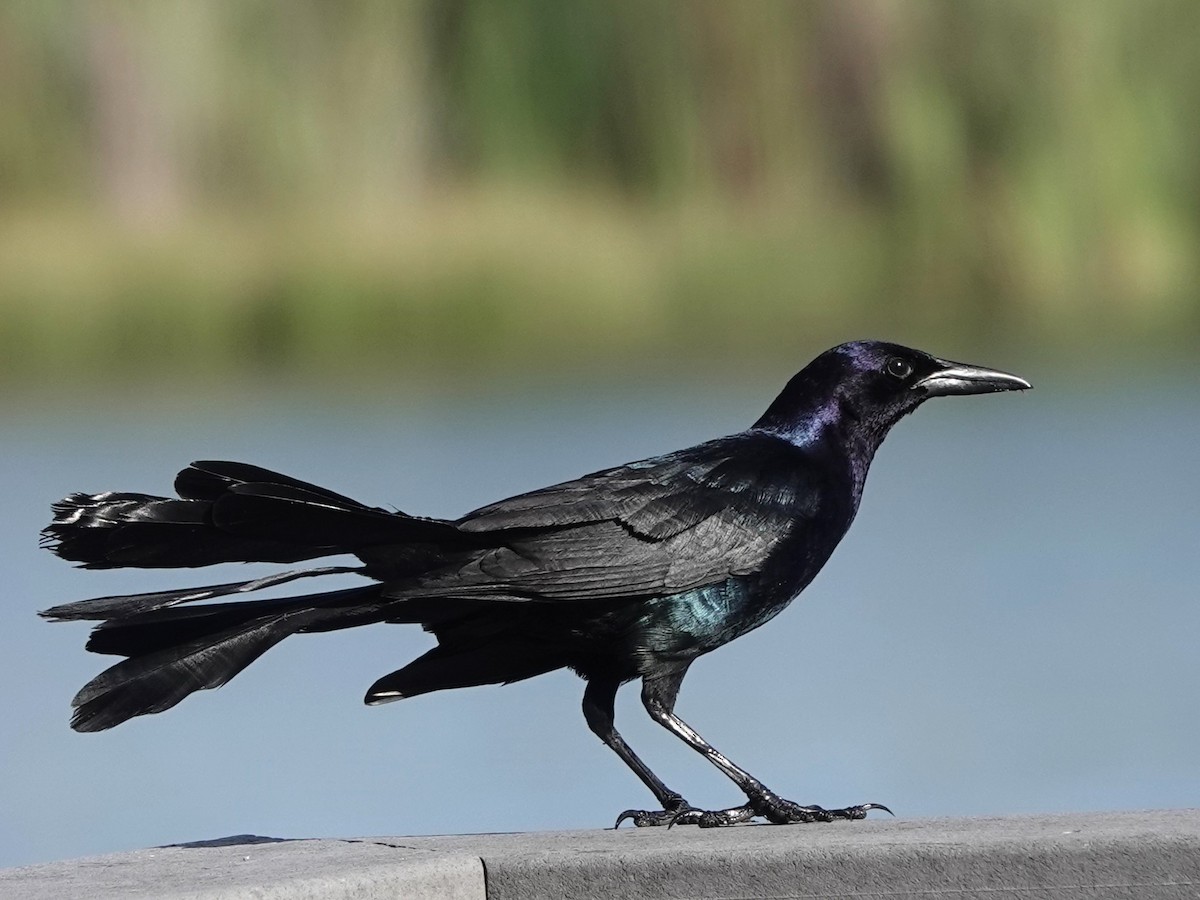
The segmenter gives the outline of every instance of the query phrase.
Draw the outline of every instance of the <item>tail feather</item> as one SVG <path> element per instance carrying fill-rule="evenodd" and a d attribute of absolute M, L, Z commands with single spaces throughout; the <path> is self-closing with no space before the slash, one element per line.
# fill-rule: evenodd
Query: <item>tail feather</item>
<path fill-rule="evenodd" d="M 304 612 L 272 615 L 255 619 L 224 631 L 123 661 L 102 672 L 81 689 L 72 702 L 75 712 L 71 721 L 71 728 L 83 732 L 105 730 L 136 716 L 165 711 L 195 691 L 219 687 L 227 682 L 270 648 L 319 614 L 319 609 Z"/>
<path fill-rule="evenodd" d="M 92 653 L 139 657 L 174 647 L 182 647 L 197 639 L 203 639 L 263 617 L 320 611 L 313 621 L 329 619 L 324 630 L 337 630 L 346 607 L 368 607 L 360 611 L 366 616 L 378 606 L 370 603 L 379 596 L 379 585 L 372 584 L 343 590 L 251 601 L 211 603 L 183 608 L 164 608 L 105 621 L 92 630 L 85 648 Z M 306 621 L 300 629 L 312 623 Z"/>
<path fill-rule="evenodd" d="M 182 498 L 214 501 L 237 485 L 251 483 L 293 487 L 345 507 L 367 507 L 356 500 L 305 481 L 260 467 L 238 462 L 205 460 L 194 462 L 177 474 L 174 485 L 176 491 Z"/>
<path fill-rule="evenodd" d="M 375 544 L 421 541 L 453 542 L 464 543 L 467 539 L 451 523 L 441 520 L 407 516 L 381 509 L 362 506 L 347 507 L 334 504 L 326 498 L 289 486 L 248 483 L 236 487 L 213 503 L 213 521 L 220 529 L 248 540 L 279 540 L 291 544 L 326 547 L 344 551 Z"/>
<path fill-rule="evenodd" d="M 262 654 L 288 636 L 324 620 L 326 630 L 338 627 L 330 622 L 361 606 L 371 610 L 381 591 L 378 583 L 357 588 L 309 595 L 244 602 L 229 602 L 182 608 L 166 607 L 110 619 L 93 629 L 86 649 L 98 653 L 128 656 L 86 683 L 71 703 L 76 709 L 71 725 L 78 731 L 102 731 L 135 716 L 167 710 L 195 691 L 219 687 L 229 681 Z M 353 617 L 356 624 L 367 618 L 363 612 Z"/>
<path fill-rule="evenodd" d="M 364 701 L 368 705 L 376 705 L 439 690 L 520 681 L 562 667 L 568 663 L 559 650 L 514 636 L 506 640 L 498 640 L 489 645 L 466 648 L 452 645 L 438 645 L 404 667 L 377 680 L 366 693 Z"/>
<path fill-rule="evenodd" d="M 283 572 L 256 579 L 194 588 L 126 595 L 101 597 L 59 605 L 39 612 L 40 616 L 55 621 L 102 620 L 127 617 L 175 606 L 182 603 L 191 603 L 229 595 L 254 591 L 283 584 L 297 579 L 332 574 L 358 574 L 362 572 L 361 567 L 329 566 L 303 570 Z"/>
<path fill-rule="evenodd" d="M 107 492 L 95 495 L 73 493 L 52 505 L 54 520 L 42 531 L 42 544 L 64 559 L 80 563 L 85 568 L 111 568 L 131 566 L 145 568 L 193 567 L 233 561 L 295 562 L 323 555 L 328 551 L 271 539 L 248 539 L 218 530 L 211 522 L 211 503 L 206 501 L 165 498 L 151 495 Z"/>
<path fill-rule="evenodd" d="M 53 505 L 53 520 L 42 532 L 42 542 L 59 556 L 88 568 L 139 567 L 192 567 L 232 561 L 293 562 L 362 549 L 380 543 L 462 543 L 469 540 L 451 523 L 370 507 L 344 496 L 297 479 L 242 463 L 202 461 L 185 468 L 176 478 L 177 499 L 137 493 L 73 493 Z"/>

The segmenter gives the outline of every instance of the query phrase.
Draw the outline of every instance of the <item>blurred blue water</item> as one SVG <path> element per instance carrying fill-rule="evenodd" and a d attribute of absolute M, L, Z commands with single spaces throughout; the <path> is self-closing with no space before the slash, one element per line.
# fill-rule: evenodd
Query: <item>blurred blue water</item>
<path fill-rule="evenodd" d="M 87 403 L 89 411 L 5 410 L 0 541 L 6 587 L 1 633 L 0 866 L 247 832 L 293 837 L 607 827 L 622 808 L 651 802 L 641 785 L 586 729 L 578 709 L 583 683 L 563 672 L 513 686 L 450 692 L 370 710 L 360 704 L 366 686 L 430 645 L 418 629 L 385 626 L 289 639 L 223 689 L 99 735 L 77 735 L 67 728 L 69 698 L 106 661 L 83 652 L 84 627 L 42 623 L 34 610 L 88 596 L 228 580 L 258 568 L 189 573 L 78 571 L 35 547 L 50 502 L 70 490 L 168 490 L 174 470 L 195 457 L 246 459 L 413 513 L 450 515 L 515 492 L 739 429 L 765 406 L 778 386 L 493 390 L 473 399 L 394 399 L 373 405 L 281 393 L 178 399 L 174 407 L 131 394 Z M 936 401 L 899 425 L 875 462 L 858 521 L 834 558 L 800 601 L 773 622 L 694 665 L 681 697 L 679 712 L 727 754 L 793 800 L 837 805 L 868 800 L 887 803 L 902 816 L 1200 805 L 1200 603 L 1196 594 L 1200 571 L 1200 383 L 1181 377 L 1098 383 L 1024 371 L 1039 387 L 1033 394 Z M 648 721 L 629 687 L 618 701 L 618 726 L 668 783 L 700 805 L 729 805 L 740 798 L 714 769 Z"/>

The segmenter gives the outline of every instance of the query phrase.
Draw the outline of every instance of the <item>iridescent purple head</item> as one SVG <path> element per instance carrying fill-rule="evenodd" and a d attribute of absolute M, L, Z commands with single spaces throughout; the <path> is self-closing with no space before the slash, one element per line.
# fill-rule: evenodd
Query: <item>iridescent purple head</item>
<path fill-rule="evenodd" d="M 793 378 L 754 426 L 780 434 L 800 444 L 826 436 L 847 438 L 852 443 L 878 446 L 893 424 L 932 396 L 975 394 L 1028 389 L 1032 386 L 1022 378 L 999 371 L 940 359 L 922 351 L 882 341 L 856 341 L 839 345 L 821 354 Z"/>

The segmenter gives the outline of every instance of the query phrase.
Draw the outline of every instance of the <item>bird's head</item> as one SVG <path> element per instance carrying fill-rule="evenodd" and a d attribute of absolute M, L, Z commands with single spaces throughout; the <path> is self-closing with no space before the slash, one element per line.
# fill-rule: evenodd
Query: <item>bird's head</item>
<path fill-rule="evenodd" d="M 1030 389 L 1030 383 L 1014 375 L 977 366 L 940 359 L 921 351 L 882 341 L 857 341 L 839 345 L 820 355 L 793 378 L 754 427 L 779 433 L 800 444 L 815 439 L 834 430 L 878 445 L 892 425 L 930 397 Z"/>

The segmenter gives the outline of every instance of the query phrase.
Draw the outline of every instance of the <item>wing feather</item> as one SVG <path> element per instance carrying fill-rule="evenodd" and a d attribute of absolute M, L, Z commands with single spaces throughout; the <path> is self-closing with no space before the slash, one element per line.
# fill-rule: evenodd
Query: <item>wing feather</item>
<path fill-rule="evenodd" d="M 829 484 L 801 449 L 767 434 L 745 433 L 672 454 L 597 472 L 579 479 L 514 497 L 472 512 L 455 523 L 461 531 L 484 534 L 493 539 L 492 547 L 459 566 L 426 574 L 416 591 L 467 597 L 485 588 L 541 600 L 599 599 L 656 595 L 691 589 L 760 571 L 774 548 L 817 513 Z"/>

